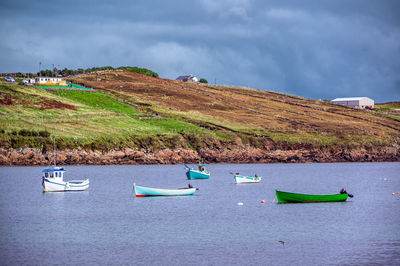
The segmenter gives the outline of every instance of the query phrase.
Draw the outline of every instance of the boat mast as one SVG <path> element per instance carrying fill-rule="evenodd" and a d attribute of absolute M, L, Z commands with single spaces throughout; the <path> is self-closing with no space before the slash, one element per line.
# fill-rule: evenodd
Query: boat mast
<path fill-rule="evenodd" d="M 56 166 L 56 148 L 55 135 L 54 136 L 54 140 L 53 138 L 54 142 L 54 166 Z"/>

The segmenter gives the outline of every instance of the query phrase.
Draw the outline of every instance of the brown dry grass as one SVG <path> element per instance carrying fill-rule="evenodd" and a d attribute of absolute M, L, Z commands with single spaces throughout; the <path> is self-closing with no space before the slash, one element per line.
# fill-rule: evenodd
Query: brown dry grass
<path fill-rule="evenodd" d="M 135 73 L 124 71 L 107 71 L 88 74 L 70 78 L 72 82 L 95 88 L 122 100 L 126 100 L 137 104 L 144 103 L 150 104 L 150 107 L 143 107 L 143 111 L 160 113 L 165 117 L 178 117 L 195 124 L 208 123 L 244 132 L 252 132 L 269 136 L 285 134 L 321 138 L 328 136 L 341 139 L 361 141 L 367 139 L 398 140 L 400 136 L 400 122 L 383 116 L 374 115 L 374 112 L 354 109 L 330 104 L 324 101 L 314 100 L 267 91 L 233 87 L 217 86 L 188 83 L 173 80 L 154 78 Z"/>
<path fill-rule="evenodd" d="M 64 109 L 75 110 L 76 112 L 77 108 L 75 106 L 68 104 L 55 100 L 44 99 L 41 101 L 41 105 L 40 109 L 42 110 L 59 109 Z"/>

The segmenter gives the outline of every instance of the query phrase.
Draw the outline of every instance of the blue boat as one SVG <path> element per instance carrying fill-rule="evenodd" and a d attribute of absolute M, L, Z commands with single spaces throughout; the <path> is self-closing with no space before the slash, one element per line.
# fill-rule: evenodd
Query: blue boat
<path fill-rule="evenodd" d="M 185 165 L 187 169 L 187 170 L 186 174 L 188 179 L 207 179 L 210 177 L 210 173 L 206 170 L 206 165 L 202 164 L 199 164 L 198 167 L 198 169 L 194 169 L 190 168 L 189 167 Z"/>
<path fill-rule="evenodd" d="M 194 195 L 196 188 L 190 186 L 190 184 L 188 188 L 177 188 L 173 189 L 157 188 L 139 186 L 134 183 L 133 187 L 136 195 L 136 197 L 140 197 L 159 196 L 187 196 Z"/>

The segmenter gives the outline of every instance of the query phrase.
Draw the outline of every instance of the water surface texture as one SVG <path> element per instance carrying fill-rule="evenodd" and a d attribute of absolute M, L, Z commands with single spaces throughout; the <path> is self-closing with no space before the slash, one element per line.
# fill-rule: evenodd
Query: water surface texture
<path fill-rule="evenodd" d="M 170 188 L 188 186 L 183 165 L 103 166 L 66 166 L 65 180 L 90 178 L 90 188 L 87 192 L 42 193 L 41 180 L 41 167 L 0 167 L 0 261 L 2 265 L 40 265 L 63 264 L 108 265 L 328 265 L 344 264 L 353 265 L 371 264 L 400 265 L 400 198 L 391 194 L 400 190 L 400 163 L 330 163 L 326 164 L 219 164 L 207 166 L 212 176 L 207 180 L 190 180 L 191 184 L 199 188 L 195 196 L 138 198 L 134 196 L 132 186 L 135 181 L 139 185 Z M 338 203 L 274 204 L 275 189 L 292 192 L 319 194 L 335 194 L 344 187 L 355 196 L 346 202 Z M 230 172 L 239 172 L 244 175 L 258 174 L 264 178 L 259 184 L 236 184 Z"/>

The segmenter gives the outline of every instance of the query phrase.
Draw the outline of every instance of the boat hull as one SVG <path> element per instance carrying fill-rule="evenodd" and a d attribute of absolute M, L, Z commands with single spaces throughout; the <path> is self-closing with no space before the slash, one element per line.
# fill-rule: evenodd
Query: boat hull
<path fill-rule="evenodd" d="M 276 190 L 276 196 L 279 204 L 280 203 L 302 203 L 323 202 L 341 202 L 346 201 L 348 197 L 348 193 L 342 194 L 320 195 L 301 194 L 295 193 L 284 192 L 282 191 Z"/>
<path fill-rule="evenodd" d="M 196 170 L 192 169 L 188 169 L 187 173 L 186 171 L 187 178 L 192 180 L 195 179 L 209 179 L 210 175 L 210 173 L 208 172 L 203 172 Z"/>
<path fill-rule="evenodd" d="M 141 197 L 162 196 L 190 196 L 195 194 L 196 188 L 185 188 L 171 189 L 155 188 L 139 186 L 134 184 L 134 191 L 136 195 L 136 197 Z"/>
<path fill-rule="evenodd" d="M 247 183 L 258 183 L 260 182 L 262 178 L 260 177 L 251 177 L 247 176 L 235 175 L 234 177 L 236 184 Z"/>
<path fill-rule="evenodd" d="M 43 179 L 43 191 L 46 192 L 57 192 L 78 191 L 84 191 L 88 189 L 89 187 L 89 179 L 76 181 L 72 181 L 66 182 L 58 180 L 53 180 L 50 178 L 47 178 Z"/>

